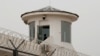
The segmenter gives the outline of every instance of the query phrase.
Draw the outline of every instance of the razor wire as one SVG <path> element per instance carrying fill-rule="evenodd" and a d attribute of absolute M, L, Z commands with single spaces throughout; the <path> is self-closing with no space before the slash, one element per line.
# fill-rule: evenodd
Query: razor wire
<path fill-rule="evenodd" d="M 35 49 L 37 50 L 33 50 L 29 48 L 34 46 L 33 45 L 33 44 L 34 43 L 29 41 L 29 37 L 27 36 L 14 31 L 10 30 L 0 27 L 0 47 L 3 47 L 8 48 L 14 50 L 13 44 L 14 45 L 16 46 L 14 47 L 18 47 L 23 40 L 25 40 L 25 41 L 18 50 L 19 51 L 25 52 L 28 53 L 32 54 L 35 52 L 40 50 L 36 49 L 38 45 L 39 46 L 40 45 L 36 44 L 34 45 Z M 11 43 L 12 40 L 13 46 Z M 26 55 L 30 56 L 27 54 L 26 54 Z M 37 52 L 37 53 L 38 53 L 39 52 Z M 32 45 L 32 46 L 31 46 L 31 45 Z M 35 46 L 36 46 L 36 47 L 35 47 Z M 32 53 L 32 52 L 33 52 L 33 53 Z"/>
<path fill-rule="evenodd" d="M 6 35 L 13 36 L 11 37 L 16 37 L 27 40 L 29 39 L 29 36 L 27 36 L 23 34 L 21 34 L 17 32 L 7 29 L 0 27 L 0 33 Z"/>
<path fill-rule="evenodd" d="M 21 51 L 23 51 L 34 54 L 38 54 L 41 53 L 41 49 L 40 48 L 41 46 L 35 43 L 27 41 L 29 37 L 14 31 L 10 30 L 0 27 L 0 46 L 8 47 L 9 48 L 14 49 L 9 40 L 13 40 L 11 41 L 17 46 L 22 42 L 20 41 L 26 40 L 18 50 Z M 56 50 L 58 50 L 59 51 L 55 51 L 55 53 L 51 56 L 57 56 L 62 54 L 62 56 L 68 55 L 69 56 L 86 56 L 87 55 L 79 54 L 78 52 L 78 55 L 77 54 L 77 52 L 69 50 L 69 49 L 64 50 L 66 51 L 61 51 L 64 49 L 60 48 Z M 29 56 L 28 53 L 27 56 Z M 54 45 L 53 44 L 53 46 L 54 46 Z M 59 54 L 59 52 L 60 52 L 60 53 Z M 67 52 L 67 53 L 66 54 L 66 52 Z M 30 56 L 31 56 L 31 55 L 30 54 Z"/>

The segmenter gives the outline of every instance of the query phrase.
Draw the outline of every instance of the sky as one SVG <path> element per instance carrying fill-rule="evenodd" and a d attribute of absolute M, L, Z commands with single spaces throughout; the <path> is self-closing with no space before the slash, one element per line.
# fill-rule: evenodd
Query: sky
<path fill-rule="evenodd" d="M 29 35 L 29 29 L 28 25 L 24 24 L 24 23 L 21 18 L 20 15 L 26 12 L 27 12 L 36 10 L 50 5 L 51 6 L 58 9 L 70 12 L 77 13 L 79 16 L 78 20 L 74 22 L 73 21 L 72 28 L 72 44 L 76 51 L 81 52 L 88 55 L 93 56 L 99 56 L 100 54 L 100 25 L 99 27 L 100 21 L 100 0 L 51 0 L 51 2 L 48 1 L 50 0 L 0 0 L 0 27 L 1 27 L 15 31 L 25 35 Z"/>

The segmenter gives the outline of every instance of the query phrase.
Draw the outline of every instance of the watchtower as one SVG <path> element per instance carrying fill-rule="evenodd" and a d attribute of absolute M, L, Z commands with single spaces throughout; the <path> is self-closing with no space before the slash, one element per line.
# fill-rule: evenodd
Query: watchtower
<path fill-rule="evenodd" d="M 77 14 L 65 11 L 60 10 L 52 7 L 50 6 L 43 8 L 35 11 L 27 12 L 21 15 L 22 18 L 25 23 L 29 25 L 30 35 L 30 41 L 35 40 L 33 39 L 37 39 L 40 44 L 41 42 L 46 40 L 46 39 L 50 38 L 50 40 L 49 41 L 54 44 L 61 45 L 64 43 L 71 43 L 71 26 L 72 22 L 76 21 L 79 16 Z"/>

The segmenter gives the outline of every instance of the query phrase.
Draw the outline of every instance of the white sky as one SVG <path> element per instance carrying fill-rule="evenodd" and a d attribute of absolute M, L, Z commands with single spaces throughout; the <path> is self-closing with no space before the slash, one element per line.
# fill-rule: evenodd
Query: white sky
<path fill-rule="evenodd" d="M 72 26 L 72 43 L 75 49 L 80 52 L 93 56 L 98 56 L 100 55 L 99 51 L 100 53 L 100 25 L 99 27 L 100 21 L 100 0 L 51 0 L 52 2 L 51 1 L 51 6 L 57 8 L 61 10 L 63 10 L 76 13 L 80 16 L 78 20 L 79 21 L 74 22 Z M 49 0 L 0 0 L 0 27 L 2 27 L 18 32 L 26 35 L 30 34 L 28 32 L 28 26 L 24 24 L 20 17 L 21 14 L 25 12 L 31 11 L 45 7 L 49 5 Z"/>

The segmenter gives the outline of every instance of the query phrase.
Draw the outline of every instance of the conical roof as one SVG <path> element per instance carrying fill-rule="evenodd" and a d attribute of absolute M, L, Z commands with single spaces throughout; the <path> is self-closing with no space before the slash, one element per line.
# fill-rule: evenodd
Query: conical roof
<path fill-rule="evenodd" d="M 54 8 L 50 6 L 47 6 L 47 7 L 37 10 L 38 11 L 50 12 L 61 11 L 61 10 Z"/>
<path fill-rule="evenodd" d="M 24 15 L 31 13 L 40 12 L 55 12 L 68 13 L 74 15 L 78 17 L 79 17 L 77 14 L 65 11 L 60 10 L 52 7 L 50 6 L 46 6 L 48 7 L 45 7 L 41 9 L 29 12 L 27 12 L 21 15 L 21 17 Z"/>

